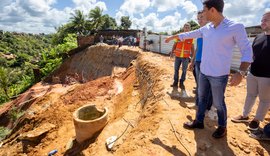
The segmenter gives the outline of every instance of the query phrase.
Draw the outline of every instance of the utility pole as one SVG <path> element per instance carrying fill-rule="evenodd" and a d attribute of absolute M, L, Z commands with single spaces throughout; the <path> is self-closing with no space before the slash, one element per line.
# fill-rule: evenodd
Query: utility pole
<path fill-rule="evenodd" d="M 147 44 L 146 40 L 146 36 L 147 32 L 146 27 L 143 28 L 144 40 L 144 45 L 143 43 L 144 47 L 143 47 L 146 52 L 146 42 Z"/>

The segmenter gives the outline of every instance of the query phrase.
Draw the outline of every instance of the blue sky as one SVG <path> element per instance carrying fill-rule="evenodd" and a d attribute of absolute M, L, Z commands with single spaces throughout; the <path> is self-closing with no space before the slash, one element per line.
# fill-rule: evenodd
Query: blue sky
<path fill-rule="evenodd" d="M 86 15 L 92 9 L 97 6 L 103 9 L 103 13 L 107 14 L 116 19 L 117 23 L 120 24 L 120 20 L 122 16 L 130 16 L 132 23 L 131 29 L 135 29 L 137 28 L 141 29 L 144 27 L 155 32 L 165 31 L 170 33 L 171 31 L 180 29 L 184 23 L 190 20 L 196 20 L 196 12 L 202 9 L 201 0 L 1 0 L 0 7 L 0 29 L 6 31 L 12 31 L 32 33 L 55 33 L 55 28 L 68 22 L 71 15 L 76 9 L 82 10 Z M 262 14 L 266 11 L 270 10 L 270 4 L 269 0 L 257 0 L 225 0 L 224 15 L 229 18 L 238 22 L 240 22 L 247 26 L 259 25 Z"/>

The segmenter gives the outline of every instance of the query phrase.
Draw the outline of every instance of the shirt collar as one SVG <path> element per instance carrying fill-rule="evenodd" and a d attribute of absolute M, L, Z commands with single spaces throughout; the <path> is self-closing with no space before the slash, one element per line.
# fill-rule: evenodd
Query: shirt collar
<path fill-rule="evenodd" d="M 230 21 L 225 17 L 224 18 L 221 22 L 218 27 L 221 26 L 228 25 L 226 24 Z M 214 25 L 211 21 L 209 25 L 211 28 L 214 28 Z"/>

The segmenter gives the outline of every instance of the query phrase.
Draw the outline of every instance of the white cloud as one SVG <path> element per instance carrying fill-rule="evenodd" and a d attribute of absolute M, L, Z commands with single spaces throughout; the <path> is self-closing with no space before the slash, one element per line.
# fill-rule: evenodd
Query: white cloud
<path fill-rule="evenodd" d="M 25 20 L 24 19 L 24 16 L 22 15 L 26 14 L 24 10 L 22 8 L 18 7 L 17 3 L 14 2 L 9 5 L 5 6 L 2 7 L 4 8 L 0 9 L 3 11 L 1 12 L 0 10 L 0 19 L 2 24 L 6 22 L 8 23 L 12 22 L 10 23 L 16 22 L 14 23 L 21 21 Z"/>
<path fill-rule="evenodd" d="M 252 0 L 244 1 L 246 0 L 239 1 L 231 0 L 227 0 L 225 4 L 224 13 L 224 15 L 231 19 L 242 23 L 246 26 L 260 25 L 260 20 L 262 15 L 265 10 L 266 4 L 269 3 L 269 0 L 260 0 L 260 2 L 259 2 L 256 0 Z"/>
<path fill-rule="evenodd" d="M 12 0 L 2 0 L 0 4 L 0 10 L 1 10 L 6 6 L 9 4 L 10 4 L 14 1 Z"/>
<path fill-rule="evenodd" d="M 120 25 L 121 17 L 126 15 L 120 11 L 119 10 L 116 14 L 115 19 L 117 23 L 117 25 Z"/>
<path fill-rule="evenodd" d="M 132 28 L 137 28 L 141 29 L 146 26 L 147 30 L 151 30 L 155 32 L 164 32 L 164 31 L 169 33 L 175 30 L 179 30 L 182 27 L 184 23 L 188 21 L 186 18 L 182 19 L 181 16 L 182 15 L 178 12 L 176 12 L 172 15 L 170 15 L 163 17 L 165 18 L 160 19 L 158 14 L 154 13 L 151 13 L 146 16 L 139 19 L 137 18 L 133 18 L 132 23 Z"/>
<path fill-rule="evenodd" d="M 89 10 L 96 8 L 94 7 L 99 7 L 104 11 L 108 10 L 107 9 L 105 2 L 98 1 L 98 2 L 95 0 L 72 0 L 76 7 L 75 8 L 75 9 L 80 10 L 81 10 L 86 13 L 88 14 L 89 12 Z"/>
<path fill-rule="evenodd" d="M 164 12 L 170 10 L 176 9 L 183 1 L 184 3 L 184 0 L 153 0 L 151 5 L 156 8 L 157 8 L 157 11 L 160 12 Z"/>
<path fill-rule="evenodd" d="M 18 1 L 18 6 L 24 9 L 26 12 L 32 16 L 41 16 L 48 12 L 51 8 L 51 5 L 56 2 L 53 0 L 38 0 L 40 1 L 32 0 L 18 0 L 17 3 Z"/>
<path fill-rule="evenodd" d="M 58 2 L 55 0 L 38 0 L 40 1 L 34 0 L 4 0 L 0 5 L 0 22 L 1 20 L 0 26 L 3 30 L 8 31 L 12 31 L 32 33 L 51 33 L 55 32 L 55 28 L 67 22 L 70 17 L 70 13 L 77 9 L 84 11 L 87 14 L 89 10 L 95 8 L 97 5 L 105 11 L 107 10 L 106 4 L 100 1 L 92 0 L 84 1 L 86 0 L 73 0 L 75 7 L 71 8 L 67 7 L 62 10 L 58 10 L 55 8 L 53 8 L 53 4 Z"/>
<path fill-rule="evenodd" d="M 123 4 L 120 7 L 119 11 L 117 11 L 115 18 L 118 25 L 120 25 L 121 21 L 121 17 L 124 16 L 129 16 L 131 20 L 132 19 L 134 18 L 134 14 L 140 14 L 141 17 L 143 17 L 143 12 L 150 7 L 150 0 L 135 0 L 137 1 L 131 0 L 125 0 Z"/>
<path fill-rule="evenodd" d="M 179 11 L 183 10 L 184 11 L 189 15 L 191 15 L 198 10 L 197 7 L 192 1 L 188 0 L 157 0 L 153 0 L 151 5 L 156 8 L 158 12 L 163 12 L 172 10 L 176 10 L 177 9 Z"/>
<path fill-rule="evenodd" d="M 10 31 L 26 32 L 33 33 L 40 33 L 42 32 L 49 33 L 54 31 L 54 27 L 59 25 L 56 25 L 57 21 L 62 21 L 66 15 L 61 17 L 61 12 L 56 12 L 56 10 L 51 7 L 56 1 L 54 0 L 42 0 L 38 1 L 30 0 L 18 0 L 10 3 L 5 3 L 5 5 L 0 11 L 0 13 L 1 27 L 5 29 L 3 30 Z M 45 20 L 48 19 L 50 20 Z"/>
<path fill-rule="evenodd" d="M 176 30 L 180 29 L 181 25 L 182 25 L 189 20 L 186 19 L 195 19 L 196 14 L 193 14 L 198 10 L 196 5 L 191 2 L 193 1 L 187 0 L 173 0 L 175 1 L 167 0 L 152 0 L 151 2 L 148 0 L 147 1 L 141 0 L 134 1 L 132 0 L 125 0 L 125 1 L 118 12 L 116 14 L 116 20 L 118 24 L 120 24 L 120 20 L 122 16 L 130 16 L 132 21 L 132 25 L 131 28 L 134 29 L 138 29 L 136 28 L 142 29 L 143 27 L 147 27 L 147 29 L 156 32 L 166 31 L 171 32 L 172 30 Z M 168 15 L 164 17 L 159 17 L 159 14 L 154 12 L 150 13 L 145 16 L 144 16 L 143 12 L 149 8 L 152 9 L 156 9 L 157 12 L 166 12 L 170 11 L 175 10 L 175 11 L 174 15 Z M 183 11 L 186 15 L 184 19 L 181 19 L 181 15 L 178 11 L 178 10 Z M 141 16 L 139 17 L 133 17 L 133 14 L 138 14 Z"/>
<path fill-rule="evenodd" d="M 181 7 L 182 5 L 182 7 L 188 15 L 192 15 L 198 11 L 198 10 L 197 6 L 190 1 L 184 1 L 186 2 L 182 3 Z"/>
<path fill-rule="evenodd" d="M 126 14 L 130 16 L 133 16 L 133 14 L 138 14 L 143 12 L 148 8 L 150 7 L 150 0 L 125 0 L 125 1 L 120 7 L 120 11 L 124 14 Z"/>
<path fill-rule="evenodd" d="M 108 10 L 106 4 L 103 0 L 68 0 L 73 2 L 73 7 L 65 7 L 64 9 L 60 10 L 56 8 L 57 4 L 63 2 L 59 0 L 1 0 L 0 7 L 0 28 L 9 31 L 14 31 L 38 33 L 42 32 L 47 33 L 55 32 L 54 28 L 64 24 L 69 20 L 70 14 L 76 9 L 82 10 L 86 14 L 88 14 L 90 10 L 97 6 L 106 11 Z M 121 16 L 130 16 L 132 23 L 132 29 L 147 27 L 147 29 L 156 32 L 178 30 L 186 22 L 196 18 L 197 5 L 201 5 L 199 0 L 131 0 L 124 0 L 115 13 L 109 15 L 116 19 L 118 26 L 120 23 Z M 270 5 L 269 0 L 225 0 L 224 15 L 231 19 L 242 23 L 246 26 L 259 25 L 262 14 L 266 11 L 270 11 Z M 113 3 L 116 1 L 112 0 L 108 3 Z M 111 9 L 109 13 L 114 12 Z M 109 7 L 114 5 L 108 4 Z"/>

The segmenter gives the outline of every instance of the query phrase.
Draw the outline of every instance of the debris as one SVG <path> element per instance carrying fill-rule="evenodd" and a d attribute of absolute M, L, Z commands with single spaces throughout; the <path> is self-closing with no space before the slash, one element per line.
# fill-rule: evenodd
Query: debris
<path fill-rule="evenodd" d="M 247 154 L 250 154 L 251 150 L 250 152 L 250 149 L 246 148 L 245 150 L 244 148 L 244 152 Z"/>
<path fill-rule="evenodd" d="M 39 137 L 48 132 L 52 129 L 56 127 L 55 125 L 49 123 L 45 123 L 47 124 L 44 124 L 41 126 L 33 130 L 26 133 L 21 134 L 19 138 L 21 140 L 23 140 L 34 141 L 34 142 L 38 140 L 39 138 Z"/>
<path fill-rule="evenodd" d="M 115 88 L 116 92 L 116 95 L 120 94 L 123 90 L 123 86 L 121 82 L 119 80 L 115 80 L 115 86 L 116 90 Z"/>
<path fill-rule="evenodd" d="M 236 141 L 235 140 L 231 140 L 233 141 L 230 141 L 230 144 L 235 147 L 237 147 L 238 146 Z"/>
<path fill-rule="evenodd" d="M 111 150 L 114 144 L 117 139 L 117 136 L 112 136 L 106 139 L 106 146 L 109 151 Z"/>
<path fill-rule="evenodd" d="M 262 147 L 258 146 L 256 148 L 256 152 L 260 155 L 264 155 L 264 149 Z"/>
<path fill-rule="evenodd" d="M 106 146 L 109 151 L 112 149 L 113 145 L 118 139 L 122 137 L 127 130 L 130 125 L 133 129 L 135 127 L 127 120 L 123 118 L 124 121 L 128 123 L 127 127 L 126 128 L 123 132 L 119 137 L 115 136 L 112 136 L 106 139 Z"/>
<path fill-rule="evenodd" d="M 129 124 L 133 129 L 135 127 L 128 121 L 124 118 L 122 119 Z"/>
<path fill-rule="evenodd" d="M 72 148 L 74 143 L 75 138 L 70 138 L 66 145 L 66 151 Z"/>
<path fill-rule="evenodd" d="M 60 78 L 56 76 L 52 76 L 52 83 L 55 84 L 61 84 L 61 82 Z"/>
<path fill-rule="evenodd" d="M 214 109 L 213 105 L 210 110 L 208 112 L 208 117 L 212 120 L 217 120 L 218 119 L 217 115 L 217 111 L 215 107 Z"/>
<path fill-rule="evenodd" d="M 132 97 L 139 95 L 137 94 L 139 93 L 133 90 L 132 95 Z"/>
<path fill-rule="evenodd" d="M 196 107 L 196 104 L 193 102 L 185 102 L 187 107 L 187 108 L 192 109 Z"/>
<path fill-rule="evenodd" d="M 244 148 L 242 144 L 238 144 L 238 146 L 240 150 L 244 150 Z"/>
<path fill-rule="evenodd" d="M 48 153 L 48 156 L 52 156 L 58 152 L 58 150 L 56 149 L 53 150 Z"/>
<path fill-rule="evenodd" d="M 184 144 L 183 144 L 176 133 L 177 133 L 177 132 L 174 127 L 170 119 L 169 118 L 169 122 L 172 128 L 174 134 L 179 143 L 185 148 L 189 155 L 190 156 L 191 156 L 191 154 Z"/>
<path fill-rule="evenodd" d="M 191 140 L 187 138 L 184 139 L 189 143 L 191 143 Z"/>

